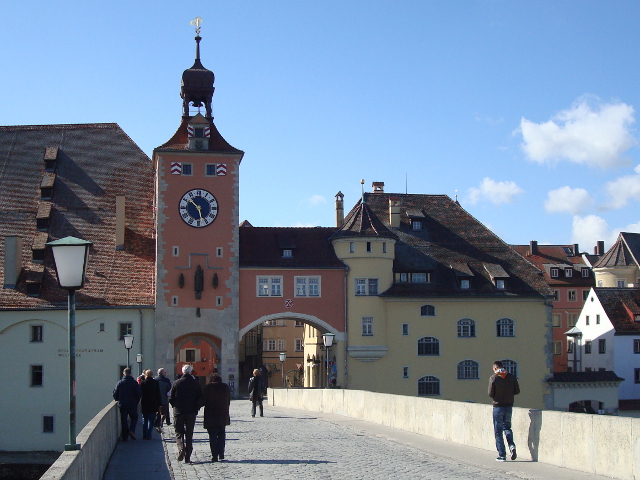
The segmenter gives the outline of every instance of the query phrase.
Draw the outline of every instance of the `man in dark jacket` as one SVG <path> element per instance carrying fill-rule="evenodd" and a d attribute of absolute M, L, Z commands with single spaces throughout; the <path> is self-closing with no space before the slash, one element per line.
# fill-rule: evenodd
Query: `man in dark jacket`
<path fill-rule="evenodd" d="M 496 460 L 499 461 L 506 461 L 506 451 L 503 436 L 503 432 L 506 437 L 510 452 L 510 459 L 514 461 L 517 457 L 516 449 L 511 428 L 512 408 L 514 403 L 514 396 L 520 393 L 519 385 L 516 377 L 506 371 L 501 361 L 495 361 L 493 364 L 494 375 L 491 376 L 488 389 L 488 394 L 493 400 L 493 420 L 496 445 L 499 455 Z"/>
<path fill-rule="evenodd" d="M 256 414 L 256 407 L 259 407 L 261 418 L 263 415 L 263 398 L 266 393 L 266 384 L 261 374 L 260 370 L 254 368 L 253 373 L 253 377 L 250 379 L 248 388 L 249 392 L 250 399 L 252 402 L 252 408 L 251 412 L 253 418 Z"/>
<path fill-rule="evenodd" d="M 212 462 L 216 462 L 224 459 L 226 435 L 226 426 L 230 424 L 229 408 L 231 396 L 229 386 L 222 382 L 220 375 L 214 373 L 210 377 L 210 382 L 204 387 L 202 396 L 200 402 L 200 406 L 204 408 L 204 418 L 203 425 L 207 430 L 209 435 L 210 447 L 212 455 Z"/>
<path fill-rule="evenodd" d="M 157 375 L 154 379 L 159 382 L 159 385 L 162 403 L 160 407 L 158 415 L 160 416 L 156 423 L 158 432 L 161 432 L 161 425 L 166 422 L 167 425 L 171 425 L 169 410 L 168 394 L 170 391 L 172 384 L 170 380 L 166 375 L 166 369 L 160 368 Z"/>
<path fill-rule="evenodd" d="M 202 390 L 199 383 L 191 374 L 193 367 L 187 364 L 182 367 L 183 376 L 178 380 L 173 383 L 170 394 L 169 401 L 174 410 L 174 417 L 176 436 L 176 443 L 179 451 L 178 456 L 178 461 L 186 460 L 184 461 L 190 464 L 190 457 L 193 449 L 192 444 L 193 434 L 196 418 L 199 408 L 198 404 L 202 394 Z"/>
<path fill-rule="evenodd" d="M 116 385 L 113 391 L 113 398 L 117 401 L 121 416 L 121 435 L 122 441 L 126 441 L 130 436 L 134 441 L 136 438 L 134 434 L 138 418 L 137 407 L 141 397 L 141 387 L 131 375 L 131 369 L 126 367 L 123 371 L 123 377 Z M 130 418 L 130 426 L 128 421 Z"/>

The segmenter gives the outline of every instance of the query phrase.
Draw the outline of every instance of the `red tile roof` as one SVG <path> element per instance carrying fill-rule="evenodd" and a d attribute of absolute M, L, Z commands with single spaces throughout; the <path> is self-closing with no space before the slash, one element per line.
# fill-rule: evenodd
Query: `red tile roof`
<path fill-rule="evenodd" d="M 640 289 L 636 288 L 594 288 L 594 292 L 597 296 L 607 316 L 611 322 L 615 330 L 615 335 L 635 335 L 640 334 L 640 321 L 635 321 L 635 317 L 640 311 Z"/>
<path fill-rule="evenodd" d="M 546 282 L 552 287 L 589 287 L 595 285 L 595 280 L 591 270 L 585 262 L 581 255 L 573 255 L 573 245 L 537 245 L 536 250 L 536 254 L 532 255 L 530 245 L 512 245 L 512 248 L 541 271 Z M 550 277 L 550 269 L 553 267 L 560 269 L 558 277 Z M 571 277 L 566 277 L 563 269 L 572 267 L 573 271 Z M 589 268 L 589 277 L 582 276 L 581 268 Z"/>
<path fill-rule="evenodd" d="M 190 119 L 183 118 L 182 122 L 173 136 L 173 137 L 164 144 L 155 150 L 177 150 L 184 151 L 189 150 L 189 143 L 187 131 L 187 126 Z M 208 145 L 208 152 L 231 153 L 243 153 L 243 152 L 230 145 L 222 136 L 217 129 L 213 121 L 210 125 L 211 129 Z"/>

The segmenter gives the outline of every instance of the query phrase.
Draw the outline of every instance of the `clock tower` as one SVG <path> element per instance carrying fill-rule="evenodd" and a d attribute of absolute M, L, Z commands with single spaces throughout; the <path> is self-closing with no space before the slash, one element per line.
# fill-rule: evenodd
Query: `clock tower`
<path fill-rule="evenodd" d="M 181 96 L 183 103 L 181 124 L 172 138 L 152 152 L 156 172 L 157 210 L 156 230 L 157 249 L 155 355 L 155 368 L 164 367 L 174 377 L 185 363 L 193 364 L 195 373 L 203 382 L 215 369 L 233 389 L 238 373 L 239 289 L 238 225 L 239 221 L 239 167 L 244 153 L 230 145 L 217 130 L 211 114 L 215 75 L 201 64 L 199 26 L 198 22 L 195 63 L 182 74 Z"/>

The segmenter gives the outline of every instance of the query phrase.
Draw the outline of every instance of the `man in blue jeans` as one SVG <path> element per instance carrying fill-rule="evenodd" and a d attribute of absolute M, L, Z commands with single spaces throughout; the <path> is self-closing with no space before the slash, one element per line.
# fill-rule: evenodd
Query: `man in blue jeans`
<path fill-rule="evenodd" d="M 506 438 L 510 453 L 511 460 L 515 460 L 517 457 L 516 449 L 511 428 L 512 409 L 514 401 L 514 396 L 520 393 L 518 382 L 516 377 L 506 371 L 501 361 L 495 361 L 493 364 L 494 375 L 491 376 L 488 389 L 488 394 L 493 400 L 493 421 L 496 446 L 498 453 L 497 461 L 506 461 L 506 451 L 503 436 L 503 432 Z"/>

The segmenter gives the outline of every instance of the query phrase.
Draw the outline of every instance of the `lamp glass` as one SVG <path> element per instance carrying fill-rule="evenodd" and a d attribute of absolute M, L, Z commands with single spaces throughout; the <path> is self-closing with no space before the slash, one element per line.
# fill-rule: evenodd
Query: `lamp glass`
<path fill-rule="evenodd" d="M 286 353 L 282 352 L 283 353 L 279 353 L 279 358 L 281 362 L 284 362 L 286 359 Z"/>
<path fill-rule="evenodd" d="M 85 278 L 89 252 L 92 242 L 87 241 L 72 237 L 67 237 L 46 244 L 52 248 L 59 286 L 65 289 L 78 289 L 83 286 Z"/>
<path fill-rule="evenodd" d="M 140 354 L 136 354 L 136 362 L 138 363 L 142 363 L 143 355 L 139 353 Z"/>
<path fill-rule="evenodd" d="M 335 334 L 330 333 L 326 333 L 324 334 L 323 335 L 323 340 L 325 347 L 330 347 L 332 346 L 335 335 Z"/>
<path fill-rule="evenodd" d="M 134 336 L 129 334 L 123 336 L 124 342 L 125 347 L 127 350 L 132 348 L 134 337 Z"/>

